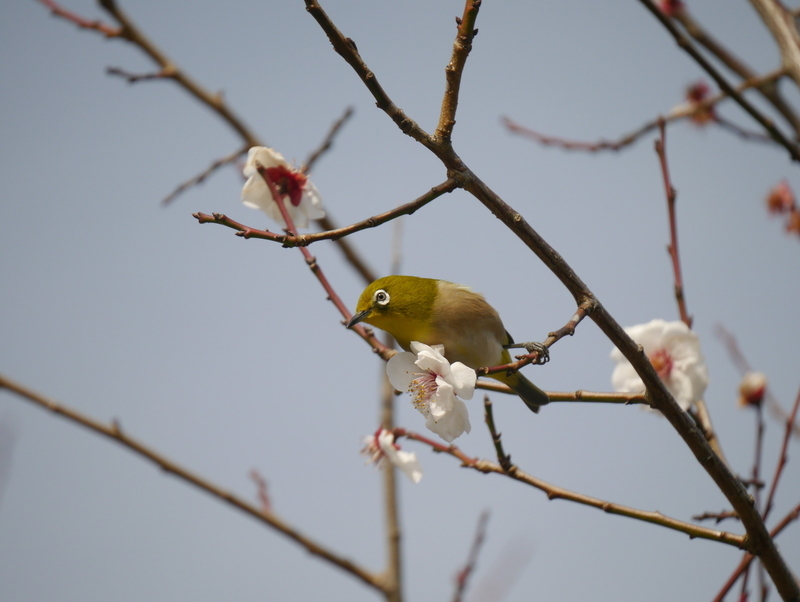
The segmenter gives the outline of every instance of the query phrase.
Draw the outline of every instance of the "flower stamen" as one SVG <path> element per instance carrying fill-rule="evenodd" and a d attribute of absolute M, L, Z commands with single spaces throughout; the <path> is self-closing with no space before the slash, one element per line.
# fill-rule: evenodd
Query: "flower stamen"
<path fill-rule="evenodd" d="M 662 380 L 668 379 L 673 369 L 673 360 L 668 350 L 662 348 L 655 351 L 648 356 L 654 368 Z"/>

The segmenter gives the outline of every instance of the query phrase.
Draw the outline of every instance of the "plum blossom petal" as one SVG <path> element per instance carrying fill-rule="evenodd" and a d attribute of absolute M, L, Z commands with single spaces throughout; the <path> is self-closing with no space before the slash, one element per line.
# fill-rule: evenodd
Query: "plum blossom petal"
<path fill-rule="evenodd" d="M 450 443 L 465 432 L 469 433 L 471 429 L 467 408 L 462 399 L 472 399 L 477 378 L 475 371 L 458 361 L 451 365 L 444 356 L 444 347 L 440 345 L 430 346 L 414 341 L 411 345 L 412 352 L 401 352 L 392 357 L 387 364 L 387 374 L 391 383 L 396 389 L 408 391 L 412 396 L 412 404 L 426 419 L 426 427 Z"/>
<path fill-rule="evenodd" d="M 242 201 L 248 207 L 260 209 L 283 227 L 287 227 L 284 218 L 267 185 L 257 168 L 257 164 L 263 166 L 276 188 L 292 220 L 297 227 L 307 227 L 309 220 L 321 218 L 325 216 L 318 190 L 306 175 L 286 161 L 281 153 L 266 147 L 252 147 L 249 151 L 247 160 L 243 172 L 247 179 L 242 190 Z"/>
<path fill-rule="evenodd" d="M 395 442 L 394 434 L 389 430 L 379 428 L 374 435 L 365 437 L 363 441 L 365 445 L 361 452 L 368 456 L 368 461 L 380 466 L 387 460 L 406 475 L 412 482 L 418 483 L 423 475 L 422 470 L 415 453 L 401 451 L 399 446 Z"/>
<path fill-rule="evenodd" d="M 633 340 L 641 345 L 668 390 L 673 396 L 682 409 L 687 410 L 696 402 L 701 400 L 708 384 L 708 372 L 701 350 L 698 336 L 681 321 L 668 322 L 658 319 L 639 325 L 624 329 Z M 615 390 L 620 392 L 643 393 L 645 388 L 643 383 L 631 365 L 618 349 L 614 349 L 610 356 L 617 364 L 612 375 L 612 382 Z"/>

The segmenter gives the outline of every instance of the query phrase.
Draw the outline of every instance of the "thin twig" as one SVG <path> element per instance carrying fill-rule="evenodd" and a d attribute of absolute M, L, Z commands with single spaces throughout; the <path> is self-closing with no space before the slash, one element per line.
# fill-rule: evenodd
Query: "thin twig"
<path fill-rule="evenodd" d="M 454 180 L 448 179 L 414 200 L 388 211 L 348 226 L 316 233 L 299 235 L 292 231 L 285 234 L 279 234 L 264 230 L 260 230 L 246 226 L 229 218 L 223 214 L 216 213 L 211 215 L 200 213 L 193 214 L 200 224 L 211 223 L 222 225 L 238 231 L 237 235 L 245 239 L 254 238 L 267 240 L 280 243 L 284 247 L 306 247 L 321 240 L 336 240 L 359 231 L 376 227 L 403 215 L 410 215 L 440 196 L 455 189 L 457 185 Z"/>
<path fill-rule="evenodd" d="M 557 330 L 548 333 L 548 337 L 541 345 L 547 349 L 566 336 L 572 336 L 577 326 L 586 316 L 591 314 L 594 304 L 592 300 L 587 300 L 580 304 L 575 312 L 566 324 Z M 508 364 L 491 367 L 483 367 L 476 370 L 477 374 L 481 376 L 502 372 L 512 373 L 531 363 L 540 363 L 548 359 L 543 357 L 537 349 L 525 355 L 516 356 L 517 361 Z"/>
<path fill-rule="evenodd" d="M 507 117 L 501 117 L 501 122 L 510 132 L 527 137 L 546 146 L 554 146 L 569 150 L 592 152 L 623 150 L 650 132 L 657 129 L 661 120 L 668 124 L 675 121 L 689 119 L 698 114 L 708 114 L 715 106 L 729 97 L 724 91 L 715 95 L 696 102 L 686 103 L 674 108 L 666 115 L 647 122 L 635 130 L 615 140 L 601 140 L 594 142 L 571 140 L 554 136 L 546 135 L 521 125 Z M 785 75 L 785 69 L 779 69 L 772 72 L 745 80 L 735 87 L 737 91 L 742 92 L 751 88 L 759 88 L 769 84 L 773 85 L 779 78 Z M 713 122 L 743 138 L 776 143 L 773 139 L 757 132 L 750 132 L 714 114 Z"/>
<path fill-rule="evenodd" d="M 455 445 L 445 445 L 417 433 L 397 427 L 394 431 L 396 437 L 404 436 L 430 446 L 432 450 L 450 455 L 459 460 L 463 466 L 486 474 L 491 473 L 505 476 L 543 491 L 550 500 L 561 499 L 597 508 L 609 514 L 614 514 L 657 525 L 686 534 L 691 538 L 698 538 L 711 540 L 741 548 L 748 548 L 750 541 L 746 536 L 704 527 L 669 517 L 657 511 L 646 511 L 621 505 L 571 491 L 551 484 L 526 473 L 513 464 L 507 471 L 498 463 L 467 456 Z"/>
<path fill-rule="evenodd" d="M 106 437 L 154 463 L 163 470 L 194 486 L 204 492 L 238 509 L 265 525 L 269 526 L 297 543 L 310 553 L 342 569 L 376 590 L 384 592 L 384 586 L 379 576 L 328 549 L 299 532 L 285 522 L 273 512 L 258 507 L 183 467 L 151 448 L 126 434 L 117 422 L 105 424 L 87 416 L 69 407 L 37 393 L 0 374 L 0 389 L 5 389 L 39 406 Z"/>
<path fill-rule="evenodd" d="M 257 495 L 262 512 L 272 512 L 272 505 L 268 490 L 267 482 L 264 476 L 256 469 L 252 469 L 249 474 L 250 478 L 256 486 L 257 491 Z"/>
<path fill-rule="evenodd" d="M 335 240 L 337 246 L 347 261 L 360 276 L 367 285 L 377 279 L 377 275 L 367 263 L 360 253 L 357 252 L 347 238 L 343 237 Z M 330 210 L 326 208 L 326 216 L 315 221 L 323 231 L 331 231 L 340 229 L 333 220 Z"/>
<path fill-rule="evenodd" d="M 298 246 L 299 250 L 303 256 L 307 265 L 318 280 L 328 295 L 328 300 L 332 302 L 344 319 L 343 324 L 347 323 L 352 318 L 352 314 L 333 288 L 315 258 L 305 246 Z M 273 199 L 280 211 L 285 222 L 287 235 L 296 237 L 296 228 L 281 195 L 276 188 L 266 169 L 262 165 L 257 164 L 257 170 L 264 180 L 269 189 Z M 355 325 L 352 329 L 368 343 L 383 359 L 387 360 L 396 352 L 382 343 L 373 333 L 370 329 Z"/>
<path fill-rule="evenodd" d="M 674 291 L 681 319 L 690 330 L 692 326 L 692 320 L 687 311 L 684 293 L 680 257 L 678 247 L 676 207 L 677 193 L 671 182 L 666 153 L 666 132 L 664 120 L 660 119 L 658 124 L 660 136 L 655 143 L 655 148 L 661 168 L 668 210 L 670 240 L 667 249 L 672 261 L 674 281 Z"/>
<path fill-rule="evenodd" d="M 718 115 L 714 116 L 714 122 L 722 128 L 745 140 L 771 144 L 775 144 L 775 140 L 771 137 L 759 132 L 747 130 L 736 124 Z"/>
<path fill-rule="evenodd" d="M 266 146 L 258 138 L 226 104 L 221 94 L 212 94 L 203 88 L 187 75 L 163 54 L 155 46 L 120 10 L 113 1 L 102 0 L 101 5 L 112 14 L 122 27 L 118 28 L 111 28 L 99 22 L 83 19 L 58 6 L 53 0 L 39 0 L 57 15 L 71 21 L 81 27 L 94 29 L 109 37 L 120 37 L 138 47 L 161 67 L 161 73 L 168 76 L 195 98 L 212 110 L 238 134 L 246 149 L 256 146 Z M 337 244 L 347 260 L 368 283 L 376 278 L 364 260 L 346 240 L 338 240 Z M 337 228 L 329 216 L 317 222 L 323 230 L 333 230 Z"/>
<path fill-rule="evenodd" d="M 172 79 L 172 73 L 162 70 L 157 72 L 136 74 L 117 67 L 109 67 L 105 70 L 108 75 L 112 75 L 120 77 L 124 79 L 131 84 L 141 81 L 155 80 Z"/>
<path fill-rule="evenodd" d="M 756 430 L 754 448 L 754 460 L 751 475 L 751 481 L 754 483 L 759 483 L 763 448 L 763 443 L 764 425 L 762 404 L 757 404 L 754 409 L 756 416 L 755 420 Z M 742 579 L 740 599 L 747 600 L 748 585 L 750 573 L 750 566 L 745 571 Z M 761 488 L 756 486 L 753 492 L 755 506 L 759 511 L 763 511 L 761 503 Z M 759 570 L 759 580 L 760 590 L 764 587 L 763 575 Z"/>
<path fill-rule="evenodd" d="M 714 598 L 712 602 L 722 602 L 729 591 L 750 564 L 756 557 L 751 553 L 747 552 L 743 557 L 739 564 Z M 773 538 L 777 537 L 787 526 L 800 517 L 800 503 L 788 513 L 770 532 L 770 536 Z"/>
<path fill-rule="evenodd" d="M 398 488 L 397 481 L 397 469 L 392 463 L 386 463 L 383 476 L 387 558 L 387 565 L 384 573 L 388 592 L 386 602 L 402 602 L 403 594 L 402 532 L 401 532 Z M 380 419 L 382 428 L 388 431 L 393 430 L 395 425 L 395 408 L 396 398 L 394 388 L 391 384 L 383 365 L 381 365 L 382 379 L 382 390 L 380 412 Z M 401 233 L 395 228 L 392 244 L 393 249 L 390 273 L 399 273 L 403 257 L 399 251 Z M 387 333 L 384 339 L 386 347 L 394 350 L 397 342 Z M 394 226 L 400 223 L 398 219 Z"/>
<path fill-rule="evenodd" d="M 788 445 L 800 406 L 800 391 L 798 391 L 792 410 L 786 422 L 784 435 L 779 458 L 763 510 L 763 518 L 766 520 L 772 508 L 778 485 L 784 469 L 788 461 L 788 453 L 787 455 Z"/>
<path fill-rule="evenodd" d="M 722 511 L 718 512 L 705 512 L 701 514 L 693 516 L 692 517 L 693 520 L 700 521 L 713 519 L 717 524 L 727 519 L 738 519 L 738 515 L 734 512 L 730 511 Z"/>
<path fill-rule="evenodd" d="M 329 150 L 331 149 L 335 138 L 341 129 L 352 116 L 354 113 L 354 107 L 348 106 L 342 115 L 331 127 L 325 138 L 318 148 L 312 152 L 306 160 L 301 168 L 302 173 L 310 173 L 318 159 Z"/>
<path fill-rule="evenodd" d="M 182 193 L 188 189 L 198 185 L 204 182 L 206 178 L 220 168 L 235 161 L 241 156 L 248 152 L 248 147 L 245 146 L 238 149 L 232 153 L 214 161 L 209 167 L 195 176 L 183 182 L 160 202 L 164 206 L 168 205 L 178 197 Z"/>
<path fill-rule="evenodd" d="M 489 430 L 492 441 L 496 451 L 498 462 L 503 469 L 509 471 L 512 465 L 510 455 L 505 453 L 502 445 L 501 434 L 497 431 L 494 420 L 492 403 L 488 395 L 484 395 L 485 421 Z"/>
<path fill-rule="evenodd" d="M 490 514 L 488 510 L 484 510 L 480 515 L 471 547 L 465 565 L 458 573 L 456 577 L 456 587 L 453 598 L 453 602 L 461 602 L 469 579 L 474 571 L 477 564 L 478 556 L 486 536 L 486 528 Z"/>
<path fill-rule="evenodd" d="M 65 9 L 52 0 L 38 0 L 49 9 L 53 15 L 69 21 L 83 29 L 89 29 L 97 31 L 108 38 L 121 37 L 121 29 L 105 24 L 98 20 L 91 20 L 85 19 L 76 14 Z"/>
<path fill-rule="evenodd" d="M 121 27 L 120 38 L 124 39 L 141 49 L 150 59 L 160 67 L 160 71 L 164 77 L 172 79 L 187 91 L 196 99 L 211 109 L 216 113 L 238 133 L 248 148 L 261 145 L 241 119 L 230 108 L 219 93 L 213 94 L 206 90 L 184 72 L 155 45 L 129 18 L 125 12 L 120 9 L 115 0 L 99 0 L 100 5 L 114 18 Z"/>
<path fill-rule="evenodd" d="M 507 117 L 501 117 L 502 124 L 511 132 L 527 137 L 543 145 L 560 147 L 566 150 L 577 150 L 591 152 L 597 152 L 605 150 L 618 151 L 623 149 L 632 144 L 645 135 L 658 127 L 658 119 L 646 123 L 636 130 L 614 141 L 604 140 L 593 142 L 576 141 L 543 134 L 521 125 Z M 667 117 L 668 121 L 685 117 L 685 116 Z"/>

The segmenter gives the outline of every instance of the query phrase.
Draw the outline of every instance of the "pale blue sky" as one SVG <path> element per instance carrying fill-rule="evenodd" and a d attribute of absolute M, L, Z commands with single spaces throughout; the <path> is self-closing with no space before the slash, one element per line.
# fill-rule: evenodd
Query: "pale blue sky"
<path fill-rule="evenodd" d="M 37 2 L 0 2 L 0 372 L 101 420 L 118 419 L 130 434 L 240 495 L 255 499 L 250 468 L 266 475 L 276 511 L 297 528 L 373 570 L 384 566 L 379 474 L 360 458 L 361 437 L 376 429 L 380 364 L 366 346 L 345 328 L 298 253 L 263 241 L 239 239 L 222 227 L 196 224 L 191 212 L 222 212 L 254 226 L 275 228 L 265 216 L 240 205 L 241 176 L 229 167 L 164 209 L 158 202 L 176 186 L 240 144 L 223 123 L 169 82 L 127 83 L 104 74 L 107 65 L 143 73 L 152 67 L 136 49 L 53 18 Z M 453 141 L 461 158 L 559 250 L 622 325 L 677 318 L 666 246 L 668 231 L 661 178 L 651 136 L 620 154 L 586 155 L 539 147 L 502 130 L 502 114 L 546 133 L 580 139 L 613 138 L 670 109 L 701 72 L 639 3 L 511 3 L 486 0 L 478 18 L 479 33 L 465 72 Z M 0 425 L 14 433 L 13 460 L 0 499 L 0 597 L 9 601 L 376 600 L 376 594 L 283 538 L 103 439 L 2 392 Z M 355 116 L 314 171 L 314 180 L 334 220 L 348 224 L 413 199 L 447 177 L 437 159 L 394 127 L 298 0 L 291 2 L 142 2 L 121 4 L 163 50 L 207 88 L 220 91 L 248 125 L 289 159 L 304 159 L 347 105 L 355 106 Z M 426 469 L 422 483 L 400 482 L 407 600 L 448 600 L 481 510 L 493 512 L 475 580 L 473 602 L 508 570 L 517 573 L 505 600 L 702 600 L 711 598 L 739 561 L 738 550 L 558 500 L 500 477 L 479 475 L 407 441 Z M 798 391 L 800 248 L 764 210 L 762 197 L 783 177 L 798 189 L 796 169 L 780 149 L 680 123 L 669 129 L 667 144 L 678 209 L 687 302 L 709 364 L 708 404 L 733 469 L 747 476 L 752 466 L 753 416 L 734 407 L 738 374 L 712 332 L 719 322 L 735 333 L 751 363 L 768 374 L 774 394 L 788 407 Z M 495 396 L 496 418 L 514 462 L 540 478 L 586 494 L 688 520 L 694 514 L 728 508 L 724 499 L 666 421 L 632 407 L 553 404 L 535 416 L 512 397 Z M 404 219 L 403 272 L 466 283 L 487 296 L 517 340 L 543 339 L 573 314 L 572 299 L 549 272 L 472 197 L 457 191 Z M 461 2 L 323 1 L 398 106 L 427 130 L 434 129 Z M 610 389 L 609 343 L 589 320 L 552 350 L 552 362 L 525 372 L 546 390 Z M 753 66 L 765 72 L 778 66 L 777 51 L 749 5 L 708 0 L 692 7 L 695 15 Z M 363 286 L 332 244 L 311 247 L 339 294 L 352 308 Z M 380 275 L 389 270 L 391 227 L 356 234 L 351 240 Z M 494 457 L 477 396 L 471 403 L 473 432 L 457 441 L 468 455 Z M 782 482 L 772 520 L 782 517 L 800 498 L 800 464 L 793 456 Z M 800 527 L 794 525 L 777 542 L 800 573 Z M 764 473 L 773 472 L 782 428 L 769 420 Z M 400 397 L 397 424 L 423 431 L 423 419 Z M 92 2 L 75 0 L 66 6 L 91 18 L 105 18 Z M 725 105 L 722 114 L 750 128 L 754 125 L 736 107 Z"/>

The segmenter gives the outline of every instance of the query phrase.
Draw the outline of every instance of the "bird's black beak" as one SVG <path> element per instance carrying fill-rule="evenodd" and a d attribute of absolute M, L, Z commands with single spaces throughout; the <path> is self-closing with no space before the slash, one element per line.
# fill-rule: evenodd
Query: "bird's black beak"
<path fill-rule="evenodd" d="M 371 313 L 371 309 L 366 309 L 356 314 L 351 318 L 347 324 L 347 328 L 351 328 L 355 325 L 361 322 Z"/>

